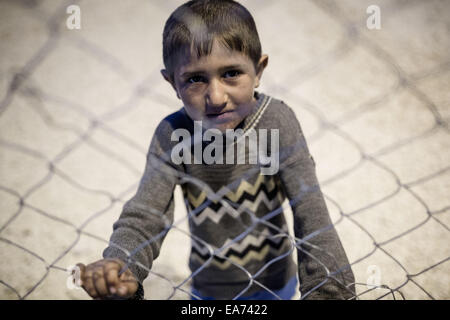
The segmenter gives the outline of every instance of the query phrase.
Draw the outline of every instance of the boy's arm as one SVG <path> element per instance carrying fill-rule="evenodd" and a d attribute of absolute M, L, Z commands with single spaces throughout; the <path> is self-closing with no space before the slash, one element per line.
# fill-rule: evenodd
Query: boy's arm
<path fill-rule="evenodd" d="M 354 277 L 341 242 L 330 218 L 323 195 L 320 189 L 316 175 L 314 162 L 310 154 L 299 123 L 294 113 L 289 107 L 285 106 L 286 113 L 282 116 L 283 124 L 280 128 L 280 167 L 279 176 L 291 205 L 294 215 L 294 231 L 296 237 L 306 241 L 298 248 L 298 273 L 300 281 L 300 289 L 303 299 L 348 299 L 354 297 Z"/>
<path fill-rule="evenodd" d="M 164 129 L 164 125 L 159 125 L 153 137 L 147 157 L 145 170 L 136 193 L 130 200 L 126 202 L 119 218 L 113 225 L 113 232 L 110 238 L 109 246 L 103 252 L 103 258 L 118 258 L 125 262 L 129 262 L 128 266 L 138 281 L 139 287 L 134 298 L 143 298 L 143 291 L 142 282 L 146 278 L 154 260 L 159 254 L 162 243 L 173 222 L 174 209 L 173 192 L 177 181 L 177 169 L 170 162 L 165 154 L 168 148 L 166 137 L 168 133 Z"/>

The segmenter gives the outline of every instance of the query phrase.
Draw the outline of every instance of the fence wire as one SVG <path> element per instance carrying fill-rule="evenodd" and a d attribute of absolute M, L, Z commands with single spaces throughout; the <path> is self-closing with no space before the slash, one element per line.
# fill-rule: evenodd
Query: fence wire
<path fill-rule="evenodd" d="M 381 252 L 402 270 L 403 283 L 393 285 L 386 281 L 376 286 L 368 287 L 366 282 L 356 282 L 357 295 L 353 299 L 376 298 L 406 299 L 404 292 L 406 287 L 412 285 L 429 299 L 436 299 L 436 292 L 417 279 L 429 276 L 433 270 L 444 267 L 441 273 L 445 293 L 443 298 L 450 298 L 447 274 L 449 257 L 448 243 L 445 239 L 432 245 L 444 247 L 445 256 L 418 271 L 414 272 L 386 247 L 434 221 L 448 234 L 449 228 L 445 221 L 450 209 L 449 204 L 439 207 L 416 191 L 417 186 L 427 188 L 427 183 L 438 180 L 442 195 L 449 196 L 448 175 L 450 167 L 445 151 L 443 161 L 448 164 L 412 181 L 406 181 L 381 158 L 400 152 L 402 148 L 427 139 L 448 139 L 449 129 L 448 120 L 432 99 L 418 84 L 421 80 L 440 76 L 450 71 L 450 61 L 440 61 L 437 66 L 424 72 L 411 75 L 403 70 L 399 63 L 402 57 L 392 56 L 362 31 L 366 25 L 353 21 L 345 11 L 345 4 L 328 0 L 305 2 L 321 11 L 344 30 L 341 41 L 330 51 L 316 59 L 308 65 L 286 74 L 282 80 L 270 85 L 274 96 L 282 98 L 288 96 L 298 104 L 291 106 L 313 116 L 318 124 L 318 129 L 308 139 L 308 144 L 312 145 L 327 134 L 332 133 L 350 145 L 357 153 L 359 158 L 353 165 L 320 182 L 327 202 L 339 210 L 339 218 L 332 223 L 337 227 L 349 222 L 353 231 L 367 235 L 373 246 L 356 259 L 350 260 L 352 268 Z M 137 186 L 143 171 L 110 145 L 100 143 L 91 137 L 100 132 L 115 139 L 145 157 L 147 149 L 141 146 L 140 136 L 131 139 L 112 126 L 109 121 L 124 118 L 144 97 L 167 107 L 167 114 L 180 108 L 174 105 L 172 100 L 154 88 L 159 81 L 159 70 L 149 70 L 149 75 L 140 83 L 131 82 L 126 61 L 121 61 L 111 52 L 77 34 L 70 36 L 73 45 L 89 55 L 132 87 L 131 93 L 127 99 L 101 114 L 93 111 L 93 107 L 72 100 L 53 92 L 47 92 L 45 83 L 37 83 L 32 80 L 33 73 L 45 61 L 52 58 L 52 54 L 61 44 L 67 5 L 75 4 L 83 5 L 83 1 L 61 1 L 50 16 L 38 0 L 16 1 L 14 5 L 25 11 L 46 27 L 47 39 L 23 66 L 2 77 L 7 80 L 6 91 L 0 101 L 0 120 L 7 110 L 15 107 L 15 99 L 20 96 L 51 131 L 72 133 L 76 139 L 66 144 L 56 155 L 47 153 L 38 145 L 34 148 L 0 138 L 0 154 L 14 153 L 46 164 L 46 174 L 31 186 L 19 191 L 13 186 L 0 183 L 0 190 L 16 199 L 18 206 L 16 211 L 11 214 L 2 212 L 2 223 L 0 227 L 0 243 L 44 264 L 45 268 L 38 280 L 23 288 L 16 287 L 10 282 L 11 274 L 1 273 L 0 283 L 11 298 L 11 293 L 19 299 L 26 299 L 40 287 L 44 286 L 50 272 L 67 273 L 67 267 L 60 264 L 79 242 L 82 236 L 108 244 L 108 239 L 85 230 L 89 225 L 116 206 L 121 206 Z M 308 241 L 314 234 L 299 239 L 269 223 L 270 218 L 289 210 L 287 203 L 260 219 L 252 214 L 253 222 L 246 231 L 220 248 L 216 248 L 186 231 L 182 226 L 198 212 L 194 210 L 172 224 L 167 223 L 167 231 L 176 230 L 192 241 L 207 247 L 212 257 L 194 274 L 180 280 L 150 269 L 149 278 L 158 278 L 164 281 L 170 293 L 162 298 L 173 299 L 179 291 L 189 297 L 190 293 L 187 284 L 210 263 L 213 256 L 219 257 L 241 269 L 249 278 L 248 286 L 236 298 L 244 294 L 251 285 L 256 284 L 269 291 L 256 279 L 270 264 L 297 250 L 302 250 L 300 244 Z M 396 84 L 388 91 L 331 120 L 321 108 L 297 92 L 295 88 L 327 70 L 349 55 L 356 47 L 362 48 L 382 61 L 396 77 Z M 408 90 L 421 104 L 425 115 L 433 118 L 433 125 L 413 136 L 402 137 L 372 153 L 357 139 L 359 133 L 341 129 L 347 124 L 366 115 L 377 108 L 384 108 L 401 90 Z M 95 189 L 80 184 L 75 177 L 61 168 L 61 163 L 86 144 L 133 173 L 135 182 L 122 188 L 120 192 L 112 192 L 105 189 Z M 52 220 L 59 226 L 68 228 L 76 235 L 73 241 L 53 259 L 45 258 L 17 241 L 13 241 L 5 231 L 27 210 Z M 29 203 L 29 198 L 57 177 L 74 188 L 96 197 L 107 198 L 109 203 L 97 212 L 92 212 L 84 222 L 78 224 Z M 223 254 L 231 246 L 237 243 L 253 230 L 258 222 L 279 230 L 275 238 L 287 238 L 290 243 L 290 250 L 275 260 L 271 261 L 254 275 Z M 371 165 L 394 181 L 395 187 L 386 195 L 379 199 L 361 204 L 356 210 L 346 210 L 332 195 L 327 193 L 327 187 L 353 174 L 366 165 Z M 379 242 L 359 216 L 381 210 L 379 206 L 405 193 L 415 199 L 425 214 L 423 219 L 406 230 L 399 229 L 394 236 Z M 84 130 L 59 118 L 46 108 L 46 104 L 56 104 L 85 119 L 88 124 Z M 194 183 L 207 193 L 207 199 L 218 199 L 230 212 L 237 209 L 223 198 L 224 194 L 215 193 L 205 184 L 183 173 L 174 171 L 182 183 Z M 417 5 L 417 1 L 391 1 L 383 12 L 386 18 L 391 18 L 409 6 Z M 275 6 L 288 6 L 290 2 L 259 1 L 259 5 L 268 11 Z M 151 4 L 169 13 L 175 7 L 173 3 L 166 1 L 156 1 Z M 359 245 L 345 242 L 347 251 Z M 438 157 L 438 155 L 424 153 L 423 157 Z M 335 274 L 328 273 L 328 277 L 338 281 Z M 20 170 L 20 166 L 11 165 L 11 170 Z M 355 274 L 357 279 L 364 279 L 365 275 Z M 1 254 L 4 262 L 11 258 Z M 408 220 L 408 213 L 402 213 L 403 218 Z M 399 210 L 410 211 L 410 206 Z M 89 159 L 80 165 L 89 165 Z"/>

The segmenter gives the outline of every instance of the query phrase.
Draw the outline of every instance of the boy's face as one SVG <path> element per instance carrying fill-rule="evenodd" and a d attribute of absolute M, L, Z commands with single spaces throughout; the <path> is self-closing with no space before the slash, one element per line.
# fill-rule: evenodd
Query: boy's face
<path fill-rule="evenodd" d="M 198 58 L 194 55 L 177 62 L 172 80 L 166 70 L 162 70 L 163 77 L 171 83 L 177 94 L 184 104 L 185 110 L 193 121 L 202 121 L 202 126 L 206 129 L 216 128 L 223 132 L 227 129 L 233 129 L 249 114 L 256 103 L 254 96 L 254 89 L 259 86 L 260 79 L 268 61 L 268 57 L 263 55 L 256 69 L 250 58 L 240 52 L 229 50 L 214 40 L 211 54 Z"/>

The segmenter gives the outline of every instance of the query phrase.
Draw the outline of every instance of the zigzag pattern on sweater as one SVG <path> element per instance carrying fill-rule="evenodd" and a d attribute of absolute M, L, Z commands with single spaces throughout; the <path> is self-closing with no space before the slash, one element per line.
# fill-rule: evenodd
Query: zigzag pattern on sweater
<path fill-rule="evenodd" d="M 224 194 L 225 192 L 225 197 L 234 202 L 238 202 L 243 193 L 245 192 L 252 195 L 255 195 L 262 184 L 266 184 L 269 192 L 273 190 L 276 186 L 274 179 L 272 178 L 265 181 L 266 176 L 259 174 L 254 184 L 249 183 L 247 180 L 242 180 L 235 192 L 234 192 L 227 187 L 223 187 L 215 194 Z M 207 198 L 207 193 L 203 190 L 197 197 L 192 194 L 188 188 L 187 190 L 187 198 L 193 207 L 197 207 L 201 205 Z M 214 203 L 218 203 L 218 201 L 214 199 L 210 199 Z"/>
<path fill-rule="evenodd" d="M 272 178 L 265 183 L 261 174 L 253 185 L 243 180 L 235 192 L 230 192 L 223 197 L 227 203 L 231 202 L 240 206 L 236 208 L 234 205 L 225 206 L 220 202 L 211 202 L 205 209 L 198 213 L 190 217 L 196 226 L 201 225 L 207 218 L 217 224 L 227 214 L 236 219 L 244 212 L 255 213 L 260 205 L 264 204 L 269 212 L 279 207 L 284 200 L 283 195 Z M 187 194 L 190 211 L 203 204 L 206 199 L 206 194 L 203 190 L 200 195 L 195 198 L 188 190 Z"/>
<path fill-rule="evenodd" d="M 285 224 L 280 230 L 275 230 L 272 233 L 267 226 L 262 230 L 258 231 L 254 230 L 253 233 L 257 233 L 257 236 L 251 233 L 239 242 L 235 242 L 235 240 L 228 238 L 223 244 L 220 248 L 224 248 L 220 253 L 221 256 L 227 256 L 229 252 L 234 252 L 231 254 L 240 255 L 244 255 L 249 246 L 256 248 L 263 247 L 263 242 L 271 241 L 276 247 L 283 240 L 284 236 L 279 236 L 275 237 L 275 235 L 279 235 L 282 233 L 288 233 L 287 226 Z M 192 241 L 192 245 L 197 252 L 199 254 L 203 257 L 210 255 L 210 249 L 207 248 L 207 246 L 201 245 L 196 241 Z M 211 245 L 211 247 L 213 250 L 217 248 Z"/>
<path fill-rule="evenodd" d="M 222 188 L 218 193 L 228 191 L 223 197 L 224 201 L 211 201 L 205 209 L 191 216 L 191 221 L 198 228 L 208 220 L 221 228 L 221 220 L 227 215 L 236 220 L 239 225 L 244 222 L 240 218 L 241 214 L 248 213 L 257 215 L 266 214 L 280 207 L 285 198 L 280 187 L 274 177 L 258 175 L 254 183 L 243 179 L 234 191 Z M 244 266 L 252 261 L 264 262 L 273 258 L 289 251 L 290 241 L 284 236 L 273 237 L 280 234 L 279 230 L 271 230 L 265 225 L 262 230 L 258 224 L 259 227 L 236 243 L 231 237 L 220 243 L 209 243 L 209 247 L 201 245 L 193 240 L 192 245 L 191 259 L 202 264 L 210 260 L 212 265 L 222 270 L 229 268 L 234 263 Z M 194 196 L 191 190 L 187 187 L 185 193 L 190 211 L 204 204 L 208 200 L 206 191 L 200 192 L 198 196 Z M 214 252 L 219 247 L 225 249 L 211 257 L 211 248 Z M 287 233 L 287 225 L 282 225 L 282 231 Z M 247 226 L 241 225 L 243 233 Z"/>
<path fill-rule="evenodd" d="M 257 237 L 250 235 L 245 238 L 243 242 L 237 244 L 226 248 L 222 254 L 214 255 L 211 264 L 222 270 L 229 268 L 234 263 L 243 266 L 254 260 L 263 262 L 267 260 L 270 260 L 274 257 L 280 256 L 288 252 L 291 246 L 287 237 L 268 238 L 264 235 Z M 192 258 L 203 264 L 209 260 L 211 256 L 209 250 L 205 247 L 201 247 L 194 245 L 192 247 Z M 270 255 L 271 259 L 266 259 Z"/>

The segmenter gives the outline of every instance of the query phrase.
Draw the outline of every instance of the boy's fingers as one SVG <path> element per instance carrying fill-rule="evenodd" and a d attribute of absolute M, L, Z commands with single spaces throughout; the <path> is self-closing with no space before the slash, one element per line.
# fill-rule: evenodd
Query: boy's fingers
<path fill-rule="evenodd" d="M 118 274 L 120 267 L 119 269 L 117 265 L 113 265 L 109 264 L 104 266 L 104 275 L 107 287 L 108 286 L 109 294 L 116 294 L 117 292 L 117 285 L 119 282 L 119 278 Z"/>
<path fill-rule="evenodd" d="M 101 297 L 105 297 L 109 295 L 109 291 L 105 280 L 105 276 L 103 270 L 103 268 L 96 268 L 92 275 L 93 281 L 94 286 L 98 296 Z"/>
<path fill-rule="evenodd" d="M 122 297 L 127 297 L 131 296 L 137 291 L 138 285 L 136 280 L 130 270 L 126 271 L 120 275 L 120 282 L 118 286 L 118 294 Z"/>
<path fill-rule="evenodd" d="M 87 267 L 85 271 L 83 274 L 81 279 L 82 281 L 82 288 L 93 298 L 97 298 L 98 296 L 97 292 L 94 285 L 92 275 L 92 270 L 91 270 L 88 268 Z"/>
<path fill-rule="evenodd" d="M 87 266 L 81 263 L 77 264 L 79 271 L 82 288 L 94 299 L 102 299 L 114 296 L 125 298 L 132 296 L 136 291 L 138 287 L 137 281 L 130 270 L 126 269 L 121 273 L 124 266 L 123 262 L 113 259 L 104 259 L 91 264 Z"/>

